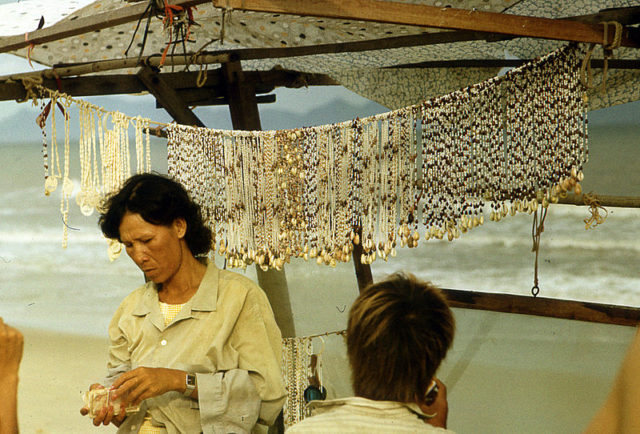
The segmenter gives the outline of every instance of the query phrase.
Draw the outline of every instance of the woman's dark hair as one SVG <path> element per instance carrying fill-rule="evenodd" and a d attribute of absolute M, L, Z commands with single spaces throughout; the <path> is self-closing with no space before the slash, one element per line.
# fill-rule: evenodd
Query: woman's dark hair
<path fill-rule="evenodd" d="M 135 175 L 126 180 L 121 189 L 107 198 L 104 205 L 104 210 L 99 219 L 99 226 L 106 237 L 120 240 L 119 228 L 125 212 L 138 213 L 146 222 L 157 225 L 170 226 L 177 218 L 182 218 L 186 221 L 187 229 L 184 237 L 188 247 L 194 256 L 208 253 L 211 248 L 212 240 L 212 232 L 204 223 L 199 205 L 194 202 L 181 184 L 163 175 L 151 173 L 144 173 Z"/>

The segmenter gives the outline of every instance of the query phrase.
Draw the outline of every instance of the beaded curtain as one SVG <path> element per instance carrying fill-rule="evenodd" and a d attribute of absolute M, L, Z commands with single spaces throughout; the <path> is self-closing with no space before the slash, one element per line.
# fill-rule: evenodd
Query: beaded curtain
<path fill-rule="evenodd" d="M 452 240 L 484 222 L 485 216 L 497 221 L 516 212 L 534 212 L 538 206 L 547 206 L 572 189 L 579 193 L 583 166 L 588 160 L 586 105 L 578 70 L 585 51 L 572 44 L 523 66 L 470 87 L 408 107 L 375 116 L 336 124 L 290 130 L 266 131 L 226 131 L 178 125 L 168 126 L 168 173 L 184 184 L 199 204 L 214 233 L 214 249 L 226 257 L 232 267 L 242 267 L 255 262 L 264 269 L 279 268 L 292 257 L 313 258 L 320 264 L 333 265 L 350 259 L 355 244 L 362 244 L 361 262 L 369 264 L 377 258 L 395 256 L 397 246 L 416 247 L 421 237 Z"/>

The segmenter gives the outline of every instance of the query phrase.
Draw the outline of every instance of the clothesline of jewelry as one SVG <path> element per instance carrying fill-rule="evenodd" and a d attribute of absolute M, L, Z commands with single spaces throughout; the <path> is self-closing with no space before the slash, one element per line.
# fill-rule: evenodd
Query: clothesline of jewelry
<path fill-rule="evenodd" d="M 252 264 L 279 269 L 293 257 L 316 260 L 318 264 L 334 265 L 350 260 L 354 246 L 362 243 L 361 263 L 371 264 L 377 257 L 385 260 L 396 255 L 396 245 L 416 247 L 423 229 L 425 238 L 452 239 L 484 222 L 485 204 L 490 206 L 489 218 L 496 221 L 519 212 L 533 213 L 539 206 L 546 207 L 571 190 L 580 191 L 581 171 L 588 158 L 584 88 L 579 81 L 580 49 L 571 45 L 531 63 L 471 87 L 403 109 L 338 124 L 281 131 L 231 132 L 178 125 L 167 127 L 169 173 L 185 185 L 201 205 L 217 241 L 217 250 L 232 268 Z"/>
<path fill-rule="evenodd" d="M 339 336 L 346 339 L 346 329 L 299 337 L 283 338 L 283 376 L 286 384 L 287 396 L 283 411 L 285 427 L 291 426 L 309 415 L 309 410 L 305 397 L 305 393 L 310 386 L 310 380 L 318 370 L 321 382 L 321 357 L 325 347 L 324 337 Z M 321 340 L 322 345 L 319 351 L 314 352 L 313 345 L 313 339 Z M 311 359 L 315 355 L 318 368 L 314 373 Z"/>
<path fill-rule="evenodd" d="M 166 127 L 169 135 L 169 172 L 183 183 L 201 205 L 214 231 L 218 252 L 226 257 L 234 268 L 256 262 L 263 268 L 281 268 L 293 255 L 334 266 L 337 261 L 349 261 L 354 244 L 363 243 L 362 263 L 395 255 L 396 241 L 402 246 L 415 247 L 419 241 L 418 221 L 426 227 L 425 238 L 452 239 L 484 222 L 484 204 L 491 202 L 490 220 L 499 220 L 509 214 L 534 211 L 539 205 L 546 206 L 564 193 L 580 186 L 582 165 L 586 162 L 586 114 L 577 75 L 578 47 L 566 47 L 507 74 L 424 103 L 391 112 L 332 125 L 292 130 L 255 132 L 215 130 L 160 123 L 107 110 L 34 83 L 44 109 L 38 119 L 43 132 L 43 149 L 45 161 L 45 194 L 51 193 L 62 179 L 63 247 L 67 239 L 68 200 L 74 188 L 69 175 L 69 108 L 73 102 L 80 108 L 81 191 L 75 199 L 85 215 L 99 207 L 101 197 L 116 189 L 131 173 L 128 128 L 133 123 L 138 171 L 150 170 L 149 148 L 149 125 L 154 124 Z M 58 105 L 65 119 L 64 172 L 60 168 L 55 122 L 52 118 L 51 156 L 48 160 L 45 124 L 49 112 L 53 119 Z M 543 144 L 531 143 L 532 137 L 527 131 L 536 131 Z M 110 253 L 116 256 L 120 245 L 112 243 Z"/>

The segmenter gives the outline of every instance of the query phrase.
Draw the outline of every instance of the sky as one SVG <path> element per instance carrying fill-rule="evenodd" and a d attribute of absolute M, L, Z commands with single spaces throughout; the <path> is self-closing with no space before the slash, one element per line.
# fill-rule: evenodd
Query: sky
<path fill-rule="evenodd" d="M 280 129 L 319 125 L 349 120 L 358 116 L 363 117 L 387 111 L 385 107 L 364 98 L 340 86 L 316 86 L 307 88 L 293 89 L 279 88 L 275 90 L 276 102 L 259 106 L 263 129 Z M 19 104 L 14 101 L 0 101 L 0 124 L 15 126 L 17 128 L 0 128 L 0 143 L 9 141 L 15 143 L 41 141 L 40 131 L 34 121 L 40 111 L 28 102 Z M 170 122 L 171 118 L 164 110 L 155 108 L 155 99 L 149 95 L 118 95 L 116 96 L 82 98 L 109 110 L 116 110 L 130 116 L 140 115 L 158 122 Z M 232 129 L 228 106 L 213 106 L 196 108 L 195 113 L 208 127 L 219 129 Z M 0 54 L 0 76 L 33 70 L 25 59 L 11 54 Z M 35 69 L 40 69 L 44 66 L 34 64 Z"/>

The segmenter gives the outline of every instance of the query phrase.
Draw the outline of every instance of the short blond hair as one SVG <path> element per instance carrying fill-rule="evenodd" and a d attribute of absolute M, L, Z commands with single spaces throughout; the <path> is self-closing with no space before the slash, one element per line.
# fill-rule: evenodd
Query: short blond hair
<path fill-rule="evenodd" d="M 397 273 L 382 281 L 371 285 L 363 290 L 350 309 L 347 333 L 347 351 L 351 368 L 354 394 L 368 399 L 404 402 L 413 402 L 424 394 L 453 341 L 455 326 L 453 314 L 440 290 L 429 282 L 421 281 L 411 274 Z"/>

